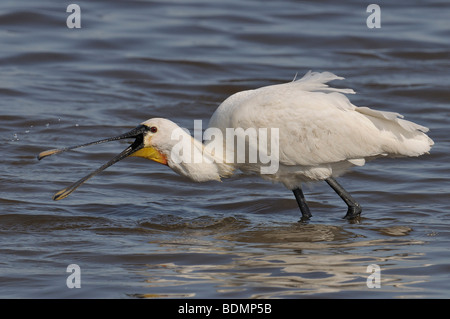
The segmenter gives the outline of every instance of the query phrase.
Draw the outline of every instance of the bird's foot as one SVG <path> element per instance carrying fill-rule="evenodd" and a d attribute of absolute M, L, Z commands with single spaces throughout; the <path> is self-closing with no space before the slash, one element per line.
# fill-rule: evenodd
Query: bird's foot
<path fill-rule="evenodd" d="M 348 210 L 344 218 L 344 219 L 351 220 L 355 219 L 355 218 L 359 217 L 362 211 L 361 205 L 357 204 L 354 206 L 350 206 L 349 205 Z"/>
<path fill-rule="evenodd" d="M 302 216 L 299 221 L 301 223 L 307 223 L 310 219 L 312 216 L 312 214 L 310 213 L 308 214 L 302 214 Z"/>

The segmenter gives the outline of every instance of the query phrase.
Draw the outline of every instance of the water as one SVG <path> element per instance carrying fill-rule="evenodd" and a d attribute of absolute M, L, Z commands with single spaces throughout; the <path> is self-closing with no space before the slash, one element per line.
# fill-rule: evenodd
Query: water
<path fill-rule="evenodd" d="M 450 189 L 449 180 L 449 42 L 450 32 L 448 4 L 444 1 L 377 2 L 381 8 L 381 29 L 369 29 L 365 24 L 369 14 L 360 2 L 304 1 L 81 1 L 81 29 L 67 29 L 66 3 L 48 1 L 2 1 L 0 8 L 1 183 L 0 188 L 0 298 L 426 298 L 449 298 Z M 314 217 L 306 224 L 298 223 L 300 213 L 291 191 L 253 177 L 236 176 L 221 183 L 192 184 L 161 165 L 132 157 L 108 169 L 62 201 L 52 202 L 52 195 L 99 166 L 126 147 L 126 142 L 111 143 L 54 156 L 38 162 L 35 155 L 46 149 L 82 143 L 123 133 L 150 117 L 167 117 L 192 131 L 195 119 L 207 121 L 220 102 L 237 91 L 288 81 L 309 71 L 331 71 L 347 79 L 333 85 L 354 88 L 358 94 L 350 98 L 357 105 L 402 113 L 408 119 L 429 127 L 435 144 L 430 155 L 412 159 L 377 160 L 344 176 L 340 181 L 364 207 L 362 220 L 355 224 L 342 219 L 347 207 L 324 182 L 304 189 Z M 81 271 L 81 288 L 68 289 L 66 282 L 69 264 L 77 264 Z M 381 270 L 381 288 L 367 288 L 368 266 L 375 263 Z"/>

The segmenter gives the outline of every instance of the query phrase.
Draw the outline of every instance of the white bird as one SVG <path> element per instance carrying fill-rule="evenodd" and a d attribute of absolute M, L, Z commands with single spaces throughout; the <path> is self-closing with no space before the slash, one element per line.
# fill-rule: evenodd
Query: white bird
<path fill-rule="evenodd" d="M 117 162 L 129 156 L 143 157 L 168 166 L 177 173 L 196 182 L 215 180 L 231 176 L 236 170 L 251 174 L 258 174 L 264 179 L 283 184 L 294 193 L 302 215 L 302 220 L 310 219 L 311 214 L 302 191 L 302 183 L 325 180 L 349 207 L 345 218 L 350 219 L 358 217 L 362 210 L 360 204 L 334 179 L 354 166 L 363 166 L 366 161 L 379 157 L 417 156 L 428 153 L 434 143 L 425 133 L 428 128 L 403 119 L 399 113 L 373 110 L 367 107 L 358 107 L 352 104 L 344 94 L 354 94 L 354 90 L 329 87 L 326 82 L 344 79 L 328 72 L 309 72 L 302 78 L 292 82 L 239 92 L 226 99 L 217 109 L 210 120 L 208 129 L 214 129 L 223 136 L 233 128 L 237 138 L 244 137 L 245 151 L 244 161 L 236 161 L 237 144 L 229 143 L 222 148 L 212 138 L 204 143 L 192 137 L 172 121 L 161 118 L 151 118 L 129 132 L 115 137 L 71 147 L 46 151 L 39 154 L 38 159 L 54 154 L 80 147 L 128 138 L 136 138 L 133 143 L 113 159 L 82 179 L 55 194 L 54 200 L 65 198 L 88 179 Z M 260 135 L 254 138 L 248 134 L 249 130 L 278 129 L 270 132 L 275 139 Z M 276 164 L 274 170 L 264 174 L 263 169 L 269 167 L 263 156 L 268 156 L 271 149 L 271 158 Z M 259 157 L 251 159 L 250 150 L 257 150 Z M 224 156 L 230 150 L 235 152 L 233 157 Z"/>

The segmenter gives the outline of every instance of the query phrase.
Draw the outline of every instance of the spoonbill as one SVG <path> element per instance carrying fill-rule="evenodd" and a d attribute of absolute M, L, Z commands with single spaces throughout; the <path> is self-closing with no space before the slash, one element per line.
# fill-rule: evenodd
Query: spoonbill
<path fill-rule="evenodd" d="M 309 182 L 324 181 L 342 198 L 348 208 L 345 219 L 354 219 L 361 214 L 362 209 L 359 203 L 337 182 L 336 178 L 355 166 L 363 166 L 366 161 L 381 157 L 415 157 L 429 152 L 434 143 L 426 134 L 428 128 L 406 120 L 398 113 L 376 110 L 366 107 L 358 107 L 352 104 L 345 94 L 355 94 L 352 89 L 335 88 L 328 85 L 330 81 L 344 79 L 329 72 L 308 72 L 299 80 L 235 93 L 220 104 L 210 119 L 208 128 L 213 128 L 224 134 L 230 129 L 251 129 L 276 128 L 276 140 L 259 137 L 252 139 L 244 135 L 245 153 L 250 149 L 262 150 L 262 141 L 276 146 L 271 154 L 277 162 L 276 170 L 265 174 L 261 173 L 266 166 L 260 158 L 251 162 L 247 153 L 244 161 L 239 162 L 232 158 L 225 158 L 224 151 L 231 146 L 211 148 L 212 139 L 204 142 L 194 138 L 169 119 L 157 118 L 149 119 L 127 133 L 98 141 L 60 149 L 54 149 L 42 152 L 38 156 L 39 160 L 47 156 L 76 148 L 129 138 L 136 139 L 125 150 L 99 168 L 68 187 L 56 193 L 52 199 L 57 200 L 65 198 L 87 180 L 115 163 L 129 156 L 142 157 L 168 166 L 177 173 L 190 179 L 195 182 L 216 181 L 231 176 L 237 169 L 244 173 L 257 174 L 267 180 L 280 183 L 293 192 L 301 212 L 302 220 L 307 220 L 312 216 L 302 189 L 302 184 Z M 192 156 L 188 161 L 186 155 L 199 155 L 200 160 L 192 161 Z M 173 152 L 181 146 L 189 151 Z M 231 147 L 236 151 L 236 144 L 232 143 Z"/>

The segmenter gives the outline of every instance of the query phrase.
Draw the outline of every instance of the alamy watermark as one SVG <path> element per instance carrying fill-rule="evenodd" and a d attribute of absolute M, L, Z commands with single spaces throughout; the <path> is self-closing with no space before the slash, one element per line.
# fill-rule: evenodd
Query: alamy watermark
<path fill-rule="evenodd" d="M 75 288 L 81 288 L 81 268 L 76 264 L 71 264 L 67 266 L 66 272 L 72 273 L 66 278 L 66 284 L 69 289 Z M 367 287 L 372 289 L 373 288 L 381 288 L 381 269 L 379 265 L 375 264 L 371 264 L 367 266 L 366 272 L 371 274 L 367 278 L 366 283 Z"/>
<path fill-rule="evenodd" d="M 70 272 L 71 274 L 67 277 L 66 282 L 67 287 L 72 289 L 73 288 L 81 288 L 81 271 L 80 267 L 76 264 L 71 264 L 67 266 L 66 272 Z"/>
<path fill-rule="evenodd" d="M 66 20 L 66 24 L 69 29 L 77 28 L 81 28 L 81 9 L 79 5 L 75 4 L 69 4 L 67 7 L 66 12 L 71 13 L 67 18 Z"/>
<path fill-rule="evenodd" d="M 81 7 L 77 4 L 69 4 L 66 9 L 66 12 L 71 13 L 66 20 L 66 24 L 69 29 L 77 29 L 81 28 Z M 371 13 L 366 20 L 366 24 L 369 29 L 381 28 L 381 7 L 377 4 L 369 4 L 366 9 L 366 12 Z"/>
<path fill-rule="evenodd" d="M 221 129 L 213 127 L 209 127 L 203 133 L 201 120 L 194 120 L 194 139 L 198 141 L 204 141 L 205 143 L 200 150 L 194 151 L 192 148 L 196 147 L 188 130 L 184 128 L 173 129 L 170 140 L 177 141 L 171 151 L 171 159 L 176 163 L 235 163 L 256 164 L 260 165 L 260 174 L 274 174 L 278 171 L 279 165 L 279 128 L 249 128 L 245 129 L 241 128 L 225 128 L 225 132 Z"/>
<path fill-rule="evenodd" d="M 367 267 L 366 272 L 370 274 L 366 280 L 366 284 L 368 288 L 381 288 L 381 268 L 376 264 L 372 264 Z"/>
<path fill-rule="evenodd" d="M 370 12 L 371 13 L 366 20 L 366 24 L 369 29 L 377 28 L 381 28 L 381 9 L 379 5 L 377 4 L 371 4 L 367 6 L 366 12 Z"/>

